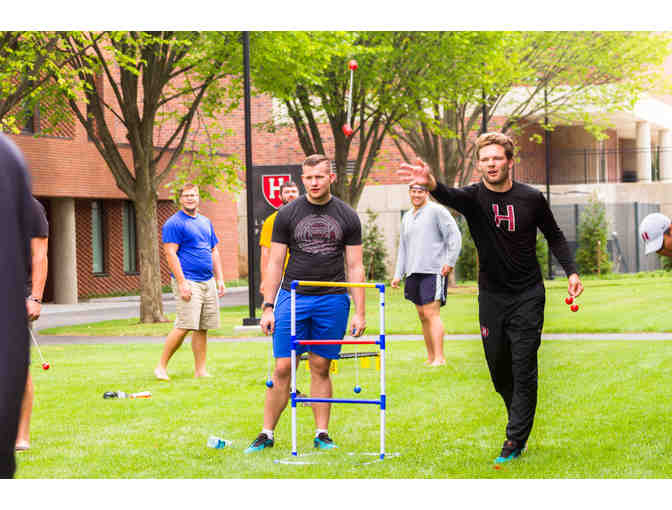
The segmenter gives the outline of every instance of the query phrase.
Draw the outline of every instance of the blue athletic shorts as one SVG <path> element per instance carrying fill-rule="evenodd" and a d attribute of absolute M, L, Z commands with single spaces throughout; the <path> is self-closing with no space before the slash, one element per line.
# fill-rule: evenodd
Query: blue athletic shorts
<path fill-rule="evenodd" d="M 350 305 L 350 299 L 348 294 L 305 295 L 296 293 L 296 340 L 342 340 L 346 331 Z M 275 321 L 275 329 L 273 335 L 273 351 L 276 358 L 291 357 L 291 292 L 281 289 L 277 297 L 274 309 Z M 341 345 L 296 345 L 297 356 L 308 351 L 328 359 L 339 359 Z"/>

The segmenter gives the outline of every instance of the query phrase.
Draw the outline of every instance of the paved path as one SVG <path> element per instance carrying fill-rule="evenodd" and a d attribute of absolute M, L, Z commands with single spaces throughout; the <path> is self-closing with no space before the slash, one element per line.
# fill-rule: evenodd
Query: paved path
<path fill-rule="evenodd" d="M 41 317 L 33 324 L 37 331 L 48 328 L 120 319 L 139 317 L 139 296 L 129 296 L 127 297 L 92 299 L 78 304 L 70 305 L 51 304 L 47 303 L 43 305 Z M 229 288 L 220 301 L 220 307 L 248 305 L 248 295 L 246 287 Z M 163 294 L 164 313 L 175 313 L 175 301 L 172 294 Z"/>

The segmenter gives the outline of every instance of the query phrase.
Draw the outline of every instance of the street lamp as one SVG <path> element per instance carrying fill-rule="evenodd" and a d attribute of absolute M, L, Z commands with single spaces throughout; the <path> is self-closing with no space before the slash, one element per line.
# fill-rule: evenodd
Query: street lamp
<path fill-rule="evenodd" d="M 256 304 L 255 299 L 257 288 L 255 280 L 254 265 L 254 221 L 253 198 L 253 172 L 252 161 L 251 128 L 250 83 L 250 68 L 249 35 L 248 31 L 242 31 L 244 78 L 244 123 L 245 145 L 246 188 L 247 222 L 248 264 L 248 285 L 249 307 L 249 317 L 243 319 L 243 326 L 258 325 L 260 320 L 255 317 Z"/>

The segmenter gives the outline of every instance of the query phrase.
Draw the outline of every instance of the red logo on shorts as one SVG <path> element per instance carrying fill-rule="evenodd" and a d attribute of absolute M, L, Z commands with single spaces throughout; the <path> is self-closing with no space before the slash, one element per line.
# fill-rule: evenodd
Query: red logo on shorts
<path fill-rule="evenodd" d="M 269 204 L 276 209 L 283 205 L 280 192 L 280 188 L 283 182 L 291 180 L 291 174 L 274 174 L 272 175 L 262 175 L 262 192 L 264 197 Z"/>
<path fill-rule="evenodd" d="M 483 326 L 481 326 L 481 334 L 483 338 L 483 339 L 487 338 L 489 334 L 489 330 L 487 327 Z"/>

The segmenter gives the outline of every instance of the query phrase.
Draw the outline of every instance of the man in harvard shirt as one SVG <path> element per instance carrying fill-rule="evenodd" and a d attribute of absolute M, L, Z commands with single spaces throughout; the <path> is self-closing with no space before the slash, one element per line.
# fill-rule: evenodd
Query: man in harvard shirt
<path fill-rule="evenodd" d="M 482 176 L 481 182 L 461 188 L 450 188 L 437 181 L 426 164 L 421 159 L 414 165 L 402 164 L 398 173 L 408 183 L 428 186 L 433 197 L 440 203 L 455 209 L 465 216 L 479 255 L 479 318 L 484 351 L 495 390 L 501 395 L 507 408 L 508 418 L 505 441 L 496 463 L 507 462 L 520 456 L 531 432 L 536 408 L 538 379 L 537 358 L 544 318 L 545 292 L 541 271 L 536 256 L 537 227 L 544 234 L 552 251 L 568 276 L 568 294 L 573 297 L 580 296 L 583 288 L 567 243 L 542 193 L 529 186 L 512 180 L 514 146 L 510 137 L 500 133 L 484 133 L 476 141 L 478 168 Z"/>

